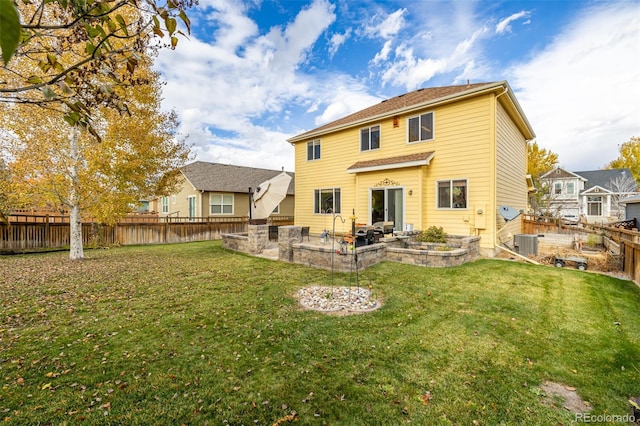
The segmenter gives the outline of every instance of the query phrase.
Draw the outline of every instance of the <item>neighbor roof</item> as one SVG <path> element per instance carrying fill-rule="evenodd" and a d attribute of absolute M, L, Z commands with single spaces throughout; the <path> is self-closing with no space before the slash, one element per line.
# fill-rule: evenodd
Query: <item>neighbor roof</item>
<path fill-rule="evenodd" d="M 503 81 L 500 82 L 489 82 L 428 88 L 423 88 L 385 100 L 379 103 L 321 126 L 288 139 L 289 142 L 296 142 L 336 130 L 379 118 L 402 114 L 418 108 L 441 102 L 452 101 L 460 97 L 476 94 L 485 90 L 495 90 L 503 87 L 508 91 L 516 108 L 519 112 L 532 137 L 536 136 L 519 106 L 507 82 Z"/>
<path fill-rule="evenodd" d="M 613 180 L 630 178 L 630 182 L 634 182 L 633 177 L 629 168 L 622 168 L 620 169 L 599 170 L 589 171 L 576 171 L 574 173 L 586 179 L 584 191 L 596 186 L 607 189 L 617 193 L 621 188 L 613 188 L 611 184 Z M 633 192 L 637 191 L 637 185 L 630 191 Z"/>
<path fill-rule="evenodd" d="M 265 181 L 277 176 L 281 171 L 214 163 L 200 161 L 196 161 L 183 167 L 181 171 L 193 186 L 196 190 L 247 193 L 250 186 L 254 191 L 256 187 Z M 295 174 L 291 172 L 287 172 L 292 178 L 288 189 L 287 194 L 293 195 L 295 186 L 294 184 Z"/>
<path fill-rule="evenodd" d="M 619 201 L 619 203 L 624 204 L 633 204 L 640 203 L 640 195 L 636 195 Z"/>

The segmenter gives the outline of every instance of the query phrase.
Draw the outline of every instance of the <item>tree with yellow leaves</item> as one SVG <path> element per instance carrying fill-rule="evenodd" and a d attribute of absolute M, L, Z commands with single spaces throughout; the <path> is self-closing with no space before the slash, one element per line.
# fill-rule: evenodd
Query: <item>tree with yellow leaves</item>
<path fill-rule="evenodd" d="M 605 168 L 610 169 L 629 168 L 634 179 L 637 185 L 640 186 L 640 137 L 631 137 L 630 140 L 620 145 L 619 150 L 620 156 L 616 159 L 610 162 Z"/>
<path fill-rule="evenodd" d="M 107 106 L 126 112 L 127 102 L 115 88 L 136 84 L 134 74 L 144 54 L 163 47 L 175 48 L 181 33 L 178 22 L 190 32 L 190 22 L 185 11 L 195 4 L 196 0 L 86 0 L 34 0 L 26 1 L 0 0 L 0 46 L 3 62 L 0 66 L 0 103 L 24 103 L 57 110 L 68 123 L 83 127 L 94 133 L 90 111 L 99 106 Z"/>
<path fill-rule="evenodd" d="M 549 202 L 549 192 L 540 181 L 539 177 L 545 173 L 553 169 L 558 163 L 558 155 L 549 150 L 539 147 L 536 141 L 527 145 L 527 173 L 530 174 L 533 180 L 535 192 L 530 196 L 529 203 L 532 209 L 537 213 L 545 212 Z"/>
<path fill-rule="evenodd" d="M 189 148 L 184 141 L 176 138 L 177 119 L 175 113 L 165 113 L 160 110 L 160 85 L 158 75 L 147 67 L 138 69 L 135 77 L 147 82 L 129 88 L 121 94 L 128 99 L 130 114 L 122 115 L 112 109 L 104 107 L 92 111 L 95 123 L 94 128 L 99 135 L 99 140 L 81 127 L 61 121 L 59 112 L 49 110 L 46 114 L 30 105 L 13 105 L 12 118 L 7 126 L 11 137 L 3 137 L 8 154 L 7 163 L 12 175 L 14 191 L 29 196 L 32 205 L 63 207 L 70 212 L 71 245 L 70 258 L 76 260 L 83 258 L 81 215 L 87 215 L 103 223 L 112 223 L 129 212 L 144 198 L 171 193 L 176 183 L 176 171 L 189 160 Z"/>

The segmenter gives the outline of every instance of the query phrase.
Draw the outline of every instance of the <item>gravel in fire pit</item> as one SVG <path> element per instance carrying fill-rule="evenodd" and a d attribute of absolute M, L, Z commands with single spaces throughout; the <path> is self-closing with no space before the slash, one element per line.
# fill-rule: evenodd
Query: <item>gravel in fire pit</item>
<path fill-rule="evenodd" d="M 309 309 L 327 313 L 340 314 L 344 315 L 357 313 L 368 312 L 376 309 L 381 306 L 380 302 L 372 299 L 370 290 L 362 287 L 340 287 L 312 286 L 300 289 L 297 293 L 298 300 L 303 307 Z"/>

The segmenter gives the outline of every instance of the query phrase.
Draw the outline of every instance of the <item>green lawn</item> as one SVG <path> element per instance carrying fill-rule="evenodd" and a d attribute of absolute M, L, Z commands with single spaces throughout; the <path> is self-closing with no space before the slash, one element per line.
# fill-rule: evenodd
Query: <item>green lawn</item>
<path fill-rule="evenodd" d="M 629 397 L 640 395 L 640 289 L 631 282 L 591 273 L 495 260 L 482 260 L 454 268 L 434 269 L 384 262 L 359 273 L 360 285 L 372 283 L 374 293 L 385 305 L 370 313 L 337 317 L 301 309 L 293 296 L 300 286 L 331 284 L 331 272 L 252 257 L 222 249 L 219 241 L 87 251 L 87 261 L 71 263 L 66 253 L 0 257 L 0 419 L 9 424 L 194 424 L 267 425 L 288 423 L 320 425 L 485 424 L 571 424 L 576 416 L 541 388 L 546 381 L 564 384 L 592 406 L 591 415 L 627 415 L 630 411 Z M 355 275 L 335 274 L 334 285 L 355 284 Z"/>

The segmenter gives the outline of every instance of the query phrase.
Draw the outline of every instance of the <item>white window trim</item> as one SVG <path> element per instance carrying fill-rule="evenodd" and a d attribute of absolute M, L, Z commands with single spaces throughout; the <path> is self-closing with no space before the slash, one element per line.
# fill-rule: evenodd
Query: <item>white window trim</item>
<path fill-rule="evenodd" d="M 315 161 L 320 160 L 322 156 L 321 139 L 316 139 L 308 142 L 305 146 L 306 150 L 305 155 L 307 161 Z M 313 150 L 313 158 L 309 158 L 309 153 L 308 149 L 310 144 L 312 144 L 314 149 Z M 315 154 L 315 147 L 316 145 L 320 146 L 320 154 L 316 159 Z"/>
<path fill-rule="evenodd" d="M 422 112 L 416 115 L 411 116 L 406 118 L 406 144 L 414 144 L 428 142 L 435 140 L 435 122 L 436 120 L 435 115 L 435 111 L 425 111 L 427 112 Z M 430 139 L 419 139 L 415 141 L 409 141 L 409 121 L 412 119 L 417 118 L 421 121 L 421 116 L 427 114 L 432 114 L 432 135 Z"/>
<path fill-rule="evenodd" d="M 211 193 L 209 196 L 209 215 L 213 216 L 232 215 L 234 214 L 235 200 L 235 194 L 231 193 Z M 224 204 L 224 196 L 231 196 L 231 213 L 224 213 L 224 206 L 229 204 Z M 213 196 L 217 196 L 217 195 L 221 196 L 222 204 L 215 204 L 212 202 Z M 215 205 L 221 205 L 221 213 L 213 213 L 211 208 Z"/>
<path fill-rule="evenodd" d="M 436 180 L 435 185 L 435 195 L 436 210 L 442 210 L 449 211 L 447 210 L 460 211 L 469 210 L 470 199 L 469 198 L 470 194 L 469 187 L 469 178 L 453 178 L 451 179 L 440 179 Z M 455 181 L 465 181 L 466 195 L 465 199 L 466 205 L 465 207 L 456 208 L 456 207 L 439 207 L 439 189 L 438 184 L 441 182 L 450 182 L 450 189 Z M 453 206 L 453 199 L 450 199 L 451 205 Z M 453 190 L 451 193 L 451 197 L 453 197 Z"/>
<path fill-rule="evenodd" d="M 164 214 L 169 214 L 170 211 L 169 206 L 169 197 L 167 196 L 163 196 L 162 198 L 161 196 L 160 205 L 161 213 Z M 166 200 L 166 204 L 165 202 Z"/>
<path fill-rule="evenodd" d="M 380 124 L 377 124 L 366 127 L 359 128 L 359 138 L 360 152 L 368 152 L 380 150 L 382 145 L 382 129 Z M 378 148 L 371 148 L 371 129 L 377 127 L 379 136 L 378 141 Z M 369 139 L 368 144 L 369 148 L 365 150 L 362 149 L 362 130 L 366 129 L 369 131 Z"/>
<path fill-rule="evenodd" d="M 318 215 L 322 215 L 333 214 L 333 212 L 323 212 L 321 208 L 320 201 L 319 199 L 316 199 L 316 191 L 319 191 L 318 196 L 321 196 L 322 191 L 332 190 L 334 199 L 333 204 L 333 208 L 335 208 L 335 192 L 337 189 L 340 193 L 340 209 L 341 211 L 342 202 L 341 198 L 342 198 L 342 187 L 334 187 L 328 188 L 324 188 L 313 188 L 313 214 Z M 316 202 L 320 211 L 316 212 Z M 340 214 L 342 212 L 338 211 L 336 214 Z"/>

